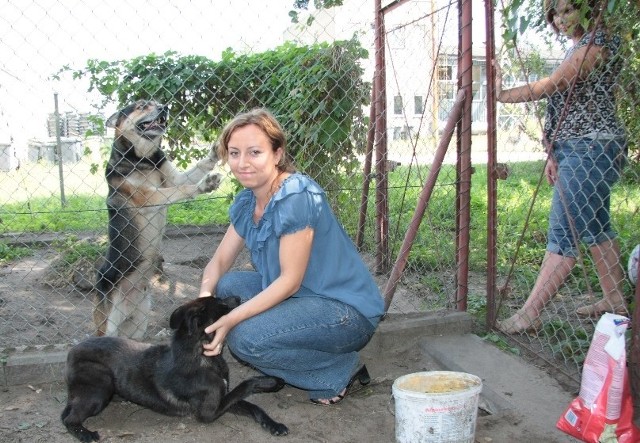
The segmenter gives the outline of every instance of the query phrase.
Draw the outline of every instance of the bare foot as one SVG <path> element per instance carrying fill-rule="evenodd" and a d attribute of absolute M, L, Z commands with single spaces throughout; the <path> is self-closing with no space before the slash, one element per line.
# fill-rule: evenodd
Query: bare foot
<path fill-rule="evenodd" d="M 518 311 L 511 317 L 503 321 L 497 321 L 496 324 L 497 329 L 506 334 L 517 334 L 525 332 L 535 332 L 541 328 L 542 324 L 541 320 L 537 317 L 533 319 L 526 314 Z"/>
<path fill-rule="evenodd" d="M 576 314 L 581 317 L 600 317 L 603 313 L 608 312 L 616 314 L 628 316 L 629 314 L 624 300 L 614 303 L 611 302 L 607 299 L 603 299 L 593 304 L 584 306 L 576 309 Z"/>

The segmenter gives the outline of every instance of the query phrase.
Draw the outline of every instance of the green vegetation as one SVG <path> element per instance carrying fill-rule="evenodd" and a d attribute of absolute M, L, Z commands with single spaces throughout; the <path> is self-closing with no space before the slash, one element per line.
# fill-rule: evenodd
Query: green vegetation
<path fill-rule="evenodd" d="M 114 102 L 121 106 L 137 99 L 153 99 L 171 105 L 171 118 L 168 130 L 169 153 L 182 167 L 207 153 L 192 149 L 195 141 L 213 142 L 224 124 L 237 114 L 255 107 L 266 107 L 272 111 L 288 133 L 288 150 L 298 166 L 324 186 L 343 188 L 345 184 L 334 181 L 350 175 L 358 166 L 357 155 L 362 153 L 367 126 L 362 110 L 370 101 L 370 84 L 362 81 L 363 69 L 359 63 L 369 55 L 355 38 L 351 40 L 302 46 L 286 43 L 276 49 L 256 54 L 237 54 L 230 49 L 223 52 L 219 61 L 213 61 L 205 57 L 167 52 L 161 55 L 151 54 L 120 61 L 89 60 L 83 69 L 63 68 L 56 76 L 61 77 L 70 71 L 74 79 L 88 78 L 91 90 L 97 90 L 103 97 L 103 105 Z"/>
<path fill-rule="evenodd" d="M 508 179 L 498 183 L 498 265 L 501 272 L 508 270 L 516 254 L 518 267 L 526 270 L 537 267 L 544 250 L 551 189 L 546 183 L 539 185 L 543 162 L 536 161 L 509 164 L 511 172 Z M 57 200 L 50 198 L 34 198 L 25 203 L 7 204 L 0 211 L 0 233 L 15 232 L 63 232 L 106 231 L 107 217 L 103 197 L 74 195 L 68 199 L 68 205 L 62 209 Z M 455 165 L 443 165 L 410 255 L 408 268 L 429 271 L 449 270 L 455 266 Z M 418 168 L 399 167 L 389 175 L 390 197 L 390 232 L 392 255 L 396 256 L 412 217 L 428 171 L 426 167 Z M 228 223 L 228 211 L 234 187 L 233 180 L 225 180 L 220 190 L 212 195 L 201 196 L 191 201 L 170 205 L 168 212 L 168 224 L 173 225 L 223 225 Z M 472 176 L 471 197 L 471 241 L 469 261 L 471 271 L 484 272 L 486 268 L 487 223 L 487 171 L 485 165 L 477 165 Z M 615 227 L 619 232 L 623 251 L 630 251 L 640 240 L 635 220 L 640 207 L 640 185 L 624 180 L 613 189 L 612 212 Z M 342 177 L 341 182 L 350 184 L 346 189 L 327 188 L 330 200 L 348 233 L 355 236 L 359 215 L 357 209 L 360 199 L 360 179 L 355 176 L 350 179 Z M 375 211 L 374 192 L 372 188 L 369 199 L 367 233 L 364 246 L 366 250 L 374 250 L 373 220 Z M 24 253 L 5 246 L 0 252 L 0 256 L 7 260 L 13 254 Z M 438 282 L 428 281 L 429 286 L 438 286 Z"/>
<path fill-rule="evenodd" d="M 63 232 L 106 231 L 108 216 L 106 210 L 104 197 L 75 195 L 67 199 L 67 205 L 61 209 L 59 201 L 49 198 L 35 198 L 26 203 L 5 204 L 1 211 L 2 221 L 0 225 L 0 233 L 17 232 L 25 233 L 32 232 Z M 168 224 L 173 225 L 207 225 L 226 224 L 228 220 L 227 212 L 229 205 L 228 197 L 210 196 L 200 196 L 196 199 L 171 205 L 168 210 Z"/>
<path fill-rule="evenodd" d="M 30 248 L 21 247 L 17 247 L 9 245 L 3 242 L 0 242 L 0 266 L 5 264 L 14 260 L 18 260 L 21 258 L 31 255 L 32 252 Z"/>

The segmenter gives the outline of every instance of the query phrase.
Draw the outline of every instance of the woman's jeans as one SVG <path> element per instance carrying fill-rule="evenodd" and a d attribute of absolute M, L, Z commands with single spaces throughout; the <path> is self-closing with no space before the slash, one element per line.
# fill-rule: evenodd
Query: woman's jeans
<path fill-rule="evenodd" d="M 376 326 L 354 308 L 341 302 L 316 295 L 302 287 L 297 293 L 272 308 L 238 324 L 227 335 L 227 344 L 233 355 L 265 374 L 282 378 L 288 384 L 307 391 L 310 398 L 332 398 L 339 394 L 346 386 L 359 364 L 358 351 L 366 345 L 375 331 Z M 216 286 L 216 297 L 238 296 L 245 302 L 262 291 L 261 278 L 257 272 L 238 271 L 225 273 Z"/>
<path fill-rule="evenodd" d="M 601 139 L 585 137 L 558 141 L 553 144 L 553 153 L 558 165 L 558 178 L 554 187 L 549 224 L 547 251 L 568 257 L 578 257 L 577 240 L 582 240 L 588 247 L 593 246 L 617 237 L 610 224 L 610 198 L 612 186 L 619 178 L 626 159 L 625 153 L 626 147 L 624 138 L 613 138 Z"/>

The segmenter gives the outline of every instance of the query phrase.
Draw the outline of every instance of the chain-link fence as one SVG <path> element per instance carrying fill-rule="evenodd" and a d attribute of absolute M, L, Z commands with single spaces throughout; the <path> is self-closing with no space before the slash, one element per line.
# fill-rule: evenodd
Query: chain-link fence
<path fill-rule="evenodd" d="M 234 4 L 166 2 L 150 5 L 116 4 L 93 6 L 60 1 L 45 5 L 39 2 L 6 2 L 1 48 L 12 61 L 2 70 L 3 114 L 2 215 L 3 280 L 2 332 L 4 348 L 72 343 L 95 331 L 91 313 L 96 303 L 95 278 L 105 253 L 109 220 L 105 201 L 108 190 L 104 172 L 115 134 L 104 123 L 116 110 L 138 99 L 153 99 L 171 107 L 164 149 L 179 168 L 187 168 L 207 155 L 224 123 L 237 113 L 258 106 L 270 108 L 288 133 L 288 147 L 299 169 L 316 179 L 327 191 L 337 215 L 360 248 L 382 288 L 432 160 L 432 156 L 453 98 L 455 44 L 446 47 L 447 73 L 441 80 L 442 98 L 431 91 L 440 57 L 436 47 L 425 48 L 421 41 L 452 40 L 457 28 L 455 7 L 448 5 L 441 11 L 414 3 L 392 12 L 387 21 L 388 102 L 395 104 L 381 133 L 390 135 L 388 156 L 374 158 L 369 173 L 363 173 L 369 154 L 370 105 L 375 66 L 375 8 L 368 2 L 347 2 L 339 8 L 318 9 L 314 6 L 284 2 Z M 175 203 L 168 208 L 168 225 L 157 273 L 149 285 L 154 304 L 146 336 L 162 335 L 169 313 L 181 299 L 196 296 L 202 270 L 228 222 L 227 209 L 238 186 L 224 170 L 221 188 L 186 202 Z M 412 258 L 390 310 L 404 312 L 450 307 L 450 294 L 455 288 L 455 154 L 450 154 L 440 175 L 437 197 Z M 382 180 L 379 173 L 388 177 L 389 212 L 382 213 L 374 197 Z M 386 219 L 388 232 L 379 237 L 378 220 Z M 244 14 L 241 21 L 234 16 L 242 10 Z M 248 265 L 245 257 L 236 266 Z"/>
<path fill-rule="evenodd" d="M 1 22 L 0 54 L 5 62 L 0 73 L 0 334 L 4 353 L 22 347 L 65 345 L 94 333 L 95 277 L 106 248 L 108 221 L 104 170 L 115 135 L 104 123 L 117 109 L 137 99 L 153 99 L 170 106 L 165 152 L 181 170 L 206 156 L 224 123 L 237 113 L 260 105 L 271 109 L 287 130 L 289 148 L 299 169 L 315 178 L 327 191 L 337 215 L 362 252 L 389 300 L 391 313 L 463 308 L 483 318 L 504 320 L 523 306 L 535 283 L 547 243 L 547 229 L 553 188 L 545 183 L 544 112 L 547 100 L 492 104 L 492 59 L 501 69 L 502 89 L 534 85 L 562 64 L 565 46 L 541 22 L 513 45 L 504 44 L 501 29 L 513 29 L 513 22 L 496 28 L 497 56 L 488 38 L 493 26 L 481 2 L 412 1 L 383 3 L 359 0 L 312 2 L 273 1 L 219 2 L 109 2 L 100 5 L 62 0 L 48 2 L 4 0 Z M 158 267 L 148 287 L 154 299 L 146 337 L 162 336 L 169 313 L 180 301 L 197 295 L 201 272 L 224 232 L 230 199 L 239 188 L 223 169 L 224 179 L 218 190 L 170 206 Z M 596 319 L 578 317 L 576 309 L 602 299 L 603 275 L 588 248 L 581 248 L 572 271 L 556 297 L 550 298 L 533 329 L 507 335 L 576 381 L 590 341 Z M 638 231 L 637 80 L 635 75 L 637 24 L 633 20 L 621 35 L 624 60 L 618 84 L 626 92 L 616 108 L 628 128 L 630 161 L 611 193 L 611 224 L 619 234 L 620 262 L 625 268 L 633 247 L 640 242 Z M 624 273 L 616 274 L 630 310 L 633 290 Z M 519 13 L 502 4 L 494 17 L 497 23 Z M 404 257 L 402 271 L 390 281 L 397 257 Z M 539 10 L 526 13 L 543 20 Z M 458 106 L 459 90 L 467 92 Z M 492 231 L 497 247 L 492 255 Z M 247 266 L 244 256 L 236 265 Z"/>

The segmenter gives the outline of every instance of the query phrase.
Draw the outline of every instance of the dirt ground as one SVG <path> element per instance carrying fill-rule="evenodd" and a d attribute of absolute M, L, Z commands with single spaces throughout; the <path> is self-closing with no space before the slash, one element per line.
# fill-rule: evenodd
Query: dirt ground
<path fill-rule="evenodd" d="M 394 440 L 394 409 L 391 394 L 391 384 L 397 376 L 416 370 L 429 370 L 437 368 L 422 367 L 418 359 L 405 352 L 393 356 L 389 359 L 368 363 L 373 379 L 371 384 L 347 397 L 342 403 L 331 407 L 323 407 L 311 404 L 303 391 L 287 387 L 277 393 L 251 396 L 250 401 L 260 405 L 277 421 L 284 423 L 290 428 L 290 434 L 285 437 L 273 437 L 249 419 L 228 414 L 211 424 L 202 424 L 189 417 L 185 418 L 165 417 L 130 403 L 116 400 L 100 415 L 86 421 L 87 428 L 100 431 L 103 441 L 159 442 L 221 441 L 238 442 L 264 442 L 277 440 L 287 442 L 347 442 L 380 441 L 390 442 Z M 0 415 L 0 440 L 4 442 L 44 442 L 55 443 L 72 441 L 58 419 L 66 397 L 65 385 L 59 382 L 35 386 L 12 386 L 0 393 L 0 402 L 3 406 Z M 232 385 L 255 372 L 237 363 L 227 355 L 231 369 Z"/>
<path fill-rule="evenodd" d="M 211 424 L 203 424 L 190 417 L 168 417 L 157 414 L 131 403 L 115 399 L 109 407 L 98 416 L 86 421 L 87 428 L 99 431 L 103 442 L 186 442 L 195 441 L 263 442 L 279 440 L 289 442 L 353 442 L 376 441 L 391 442 L 395 440 L 395 413 L 391 387 L 395 379 L 408 373 L 442 369 L 431 359 L 416 351 L 418 343 L 407 342 L 395 344 L 381 353 L 365 348 L 361 358 L 367 365 L 373 379 L 371 384 L 351 393 L 342 403 L 327 408 L 311 404 L 304 392 L 288 386 L 278 393 L 255 395 L 249 399 L 264 408 L 274 419 L 287 425 L 291 433 L 285 437 L 273 437 L 249 419 L 228 414 Z M 20 343 L 52 344 L 67 343 L 70 336 L 78 340 L 91 333 L 90 311 L 91 301 L 87 294 L 68 287 L 54 291 L 65 296 L 58 300 L 52 300 L 52 289 L 45 284 L 47 271 L 55 258 L 55 254 L 43 253 L 0 269 L 0 325 L 1 349 L 20 347 Z M 6 385 L 0 388 L 0 442 L 44 442 L 53 443 L 73 441 L 61 424 L 59 417 L 66 401 L 66 388 L 62 380 L 42 384 Z M 155 304 L 148 335 L 155 341 L 166 337 L 167 314 L 184 299 L 195 297 L 201 269 L 214 248 L 220 233 L 211 233 L 206 236 L 176 236 L 165 241 L 164 277 L 153 285 Z M 529 442 L 551 441 L 532 434 L 524 435 L 519 417 L 508 415 L 492 416 L 479 409 L 475 442 Z M 419 299 L 406 287 L 399 287 L 390 311 L 406 312 L 420 305 Z M 254 373 L 227 355 L 227 360 L 230 365 L 232 386 Z M 240 259 L 238 267 L 247 263 Z M 381 277 L 378 284 L 383 285 L 385 281 Z"/>
<path fill-rule="evenodd" d="M 0 353 L 6 350 L 10 353 L 17 349 L 70 345 L 93 334 L 92 312 L 95 301 L 91 290 L 97 264 L 80 262 L 72 267 L 60 260 L 65 241 L 63 237 L 53 234 L 37 236 L 22 235 L 17 239 L 0 236 L 0 240 L 12 241 L 21 246 L 29 246 L 46 243 L 48 247 L 34 249 L 33 255 L 0 267 Z M 171 312 L 186 300 L 197 296 L 202 270 L 212 255 L 224 232 L 220 227 L 182 227 L 178 229 L 168 229 L 163 245 L 162 274 L 150 283 L 149 290 L 152 296 L 153 304 L 146 336 L 152 340 L 165 339 L 169 331 L 167 322 Z M 399 285 L 389 312 L 413 312 L 424 309 L 425 295 L 418 293 L 419 285 Z M 236 270 L 250 268 L 250 258 L 244 251 L 235 263 Z M 77 234 L 75 239 L 84 242 L 95 242 L 97 237 L 94 233 Z M 375 276 L 381 289 L 386 283 L 386 276 Z M 364 258 L 370 262 L 373 269 L 373 258 Z"/>

